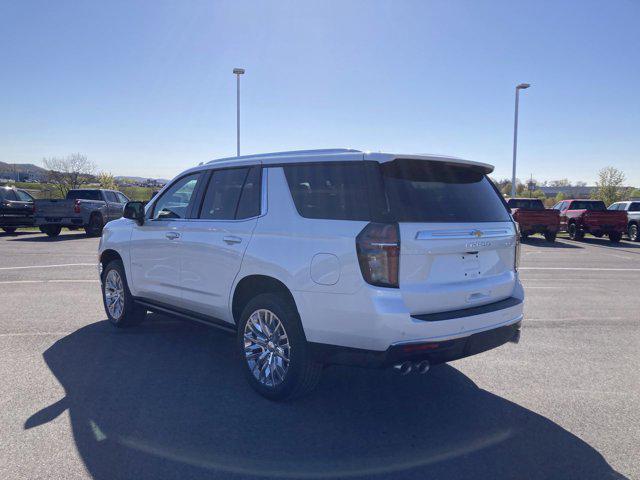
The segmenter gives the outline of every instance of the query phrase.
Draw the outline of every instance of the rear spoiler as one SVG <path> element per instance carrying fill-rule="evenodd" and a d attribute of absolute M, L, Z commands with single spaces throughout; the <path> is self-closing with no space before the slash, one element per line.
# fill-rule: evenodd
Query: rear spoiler
<path fill-rule="evenodd" d="M 391 162 L 395 160 L 400 160 L 404 159 L 411 160 L 421 160 L 435 162 L 443 162 L 441 163 L 457 166 L 465 166 L 477 169 L 486 174 L 493 172 L 494 166 L 489 164 L 453 157 L 437 155 L 424 155 L 406 154 L 408 155 L 366 152 L 364 155 L 364 160 L 374 160 L 383 163 Z"/>

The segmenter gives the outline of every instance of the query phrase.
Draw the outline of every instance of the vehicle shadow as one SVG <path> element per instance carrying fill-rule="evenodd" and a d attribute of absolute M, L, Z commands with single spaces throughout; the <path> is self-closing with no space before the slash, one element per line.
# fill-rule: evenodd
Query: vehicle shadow
<path fill-rule="evenodd" d="M 617 243 L 613 243 L 606 237 L 599 238 L 587 235 L 579 242 L 583 243 L 596 246 L 602 246 L 612 248 L 625 248 L 636 249 L 640 251 L 640 243 L 631 241 L 625 238 L 621 242 Z M 631 253 L 637 253 L 635 252 L 628 252 Z"/>
<path fill-rule="evenodd" d="M 553 242 L 546 241 L 544 237 L 538 237 L 530 236 L 526 238 L 528 239 L 522 241 L 523 244 L 537 247 L 546 248 L 550 248 L 579 249 L 584 248 L 579 245 L 571 243 L 567 243 L 561 242 L 557 240 Z"/>
<path fill-rule="evenodd" d="M 76 446 L 88 470 L 94 479 L 285 478 L 445 478 L 610 479 L 625 478 L 611 469 L 602 456 L 585 442 L 543 416 L 477 387 L 470 379 L 451 366 L 436 366 L 429 375 L 400 377 L 391 372 L 341 367 L 328 368 L 318 388 L 311 396 L 288 403 L 273 403 L 255 394 L 245 382 L 231 337 L 218 331 L 153 315 L 153 322 L 119 332 L 103 321 L 88 325 L 54 343 L 44 354 L 44 359 L 65 390 L 67 396 L 27 418 L 24 429 L 37 428 L 68 409 Z"/>
<path fill-rule="evenodd" d="M 84 231 L 72 231 L 70 232 L 64 232 L 59 235 L 55 237 L 50 237 L 40 232 L 33 232 L 28 236 L 17 236 L 14 238 L 10 239 L 10 241 L 28 242 L 58 242 L 63 241 L 74 240 L 80 238 L 88 238 Z"/>

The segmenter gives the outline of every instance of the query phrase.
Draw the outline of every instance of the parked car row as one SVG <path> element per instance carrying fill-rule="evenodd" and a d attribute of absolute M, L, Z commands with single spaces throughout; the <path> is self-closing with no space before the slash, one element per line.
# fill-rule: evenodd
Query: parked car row
<path fill-rule="evenodd" d="M 104 225 L 108 222 L 122 217 L 125 204 L 129 201 L 128 197 L 119 191 L 99 189 L 75 189 L 68 192 L 65 199 L 37 200 L 23 190 L 10 187 L 0 187 L 0 226 L 5 232 L 12 233 L 21 227 L 37 227 L 50 237 L 55 237 L 60 234 L 62 228 L 66 227 L 73 230 L 83 228 L 88 236 L 100 236 Z"/>
<path fill-rule="evenodd" d="M 541 200 L 529 198 L 512 198 L 507 200 L 515 221 L 518 223 L 522 240 L 526 240 L 531 235 L 538 233 L 543 234 L 547 241 L 551 242 L 555 240 L 557 232 L 567 232 L 572 240 L 582 240 L 587 233 L 599 238 L 606 236 L 614 243 L 618 243 L 626 233 L 631 241 L 640 241 L 639 227 L 640 223 L 640 201 L 630 201 L 616 202 L 607 208 L 601 200 L 570 199 L 559 202 L 551 209 L 545 209 Z"/>

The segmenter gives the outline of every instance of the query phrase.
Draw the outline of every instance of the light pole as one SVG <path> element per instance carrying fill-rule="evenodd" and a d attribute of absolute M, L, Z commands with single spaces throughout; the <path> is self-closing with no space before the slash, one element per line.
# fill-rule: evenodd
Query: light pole
<path fill-rule="evenodd" d="M 233 68 L 233 74 L 235 74 L 237 78 L 237 156 L 240 157 L 240 76 L 244 74 L 245 70 L 241 68 Z"/>
<path fill-rule="evenodd" d="M 530 84 L 526 83 L 522 83 L 516 86 L 515 99 L 514 131 L 513 152 L 512 182 L 511 189 L 511 197 L 515 197 L 516 193 L 516 166 L 517 144 L 518 120 L 519 96 L 519 91 L 522 89 L 526 89 L 530 87 Z"/>

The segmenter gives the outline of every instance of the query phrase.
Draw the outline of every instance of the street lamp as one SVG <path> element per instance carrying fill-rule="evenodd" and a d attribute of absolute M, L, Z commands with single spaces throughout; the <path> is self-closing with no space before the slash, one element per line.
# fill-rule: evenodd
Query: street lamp
<path fill-rule="evenodd" d="M 245 70 L 241 68 L 233 68 L 233 74 L 235 74 L 237 78 L 237 156 L 240 157 L 240 76 L 244 74 Z"/>
<path fill-rule="evenodd" d="M 516 86 L 515 101 L 514 131 L 513 152 L 512 182 L 511 189 L 511 197 L 515 197 L 516 193 L 516 166 L 517 144 L 518 120 L 519 97 L 519 93 L 521 89 L 526 89 L 530 87 L 530 84 L 526 83 L 522 83 Z"/>

